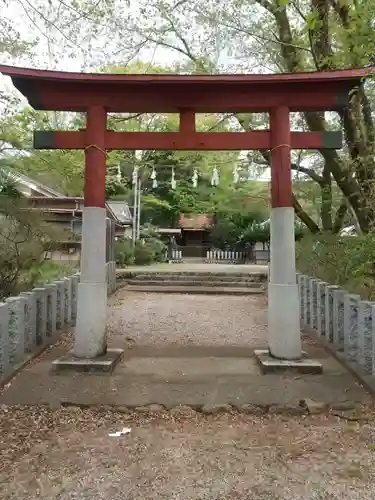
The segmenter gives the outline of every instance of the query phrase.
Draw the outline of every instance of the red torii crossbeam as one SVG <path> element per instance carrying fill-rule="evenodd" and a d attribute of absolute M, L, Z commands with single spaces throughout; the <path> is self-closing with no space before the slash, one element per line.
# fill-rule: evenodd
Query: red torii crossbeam
<path fill-rule="evenodd" d="M 31 106 L 38 110 L 85 112 L 87 117 L 86 129 L 77 131 L 35 131 L 34 144 L 36 148 L 85 149 L 85 207 L 83 216 L 81 276 L 78 292 L 78 309 L 74 351 L 77 357 L 94 358 L 103 354 L 106 350 L 105 220 L 105 185 L 106 151 L 114 149 L 241 150 L 259 149 L 271 151 L 271 256 L 268 301 L 269 352 L 276 359 L 293 360 L 302 358 L 299 319 L 299 301 L 296 280 L 294 227 L 294 213 L 292 205 L 291 149 L 324 149 L 341 147 L 341 134 L 336 132 L 290 132 L 290 113 L 296 111 L 310 111 L 339 110 L 347 105 L 351 90 L 359 85 L 368 72 L 364 69 L 343 70 L 330 72 L 260 75 L 135 75 L 69 73 L 0 66 L 0 72 L 11 77 L 14 85 L 28 100 Z M 180 125 L 178 132 L 153 133 L 132 133 L 107 130 L 107 115 L 111 112 L 146 113 L 179 113 Z M 243 113 L 265 112 L 270 114 L 270 130 L 247 132 L 197 132 L 195 125 L 196 113 Z"/>
<path fill-rule="evenodd" d="M 105 150 L 185 150 L 189 151 L 204 150 L 208 151 L 217 150 L 271 150 L 271 133 L 267 130 L 260 130 L 245 132 L 198 132 L 193 129 L 188 131 L 178 132 L 118 132 L 106 130 L 104 136 Z M 86 149 L 86 136 L 85 131 L 35 131 L 34 136 L 34 148 L 39 149 Z M 342 145 L 342 137 L 341 132 L 291 132 L 291 141 L 290 148 L 295 149 L 310 149 L 314 150 L 327 149 L 340 149 Z"/>

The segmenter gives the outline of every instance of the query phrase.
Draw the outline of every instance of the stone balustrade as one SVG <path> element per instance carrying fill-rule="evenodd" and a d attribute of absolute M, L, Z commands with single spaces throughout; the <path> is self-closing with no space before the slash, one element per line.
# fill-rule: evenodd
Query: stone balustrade
<path fill-rule="evenodd" d="M 375 376 L 375 302 L 363 300 L 359 295 L 351 294 L 340 286 L 330 285 L 326 282 L 297 273 L 297 280 L 299 291 L 301 324 L 301 328 L 315 330 L 321 339 L 325 341 L 341 358 L 349 363 L 354 371 L 361 376 Z"/>
<path fill-rule="evenodd" d="M 207 263 L 232 263 L 241 262 L 246 260 L 247 254 L 243 252 L 231 250 L 211 250 L 206 252 L 206 259 L 205 259 Z"/>
<path fill-rule="evenodd" d="M 25 361 L 45 347 L 52 344 L 58 340 L 60 330 L 65 327 L 75 326 L 77 315 L 77 293 L 80 276 L 78 272 L 77 274 L 64 278 L 20 294 L 19 296 L 6 298 L 4 302 L 0 302 L 0 382 L 9 376 Z M 106 263 L 106 272 L 108 291 L 108 296 L 116 290 L 116 265 L 114 261 Z"/>
<path fill-rule="evenodd" d="M 182 263 L 183 261 L 182 250 L 176 248 L 172 248 L 172 249 L 166 251 L 166 258 L 169 262 L 170 263 Z"/>

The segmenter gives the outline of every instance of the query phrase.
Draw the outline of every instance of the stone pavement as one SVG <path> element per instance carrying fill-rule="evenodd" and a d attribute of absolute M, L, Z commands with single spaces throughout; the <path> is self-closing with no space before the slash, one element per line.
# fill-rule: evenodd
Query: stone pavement
<path fill-rule="evenodd" d="M 154 272 L 162 271 L 171 272 L 192 272 L 229 273 L 241 273 L 245 274 L 260 273 L 268 273 L 268 265 L 250 264 L 223 264 L 191 262 L 185 262 L 180 264 L 171 264 L 165 263 L 155 264 L 148 266 L 133 266 L 122 269 L 117 269 L 117 274 L 120 274 L 124 272 L 132 272 L 137 273 L 142 272 L 146 274 L 151 271 Z"/>
<path fill-rule="evenodd" d="M 55 375 L 51 373 L 51 362 L 69 349 L 65 342 L 54 347 L 24 368 L 0 397 L 0 404 L 40 404 L 106 405 L 136 407 L 151 404 L 162 404 L 168 408 L 183 404 L 198 407 L 207 404 L 224 404 L 239 405 L 251 403 L 268 407 L 275 405 L 298 406 L 301 399 L 309 399 L 328 404 L 351 402 L 368 405 L 372 399 L 346 370 L 322 348 L 306 337 L 303 345 L 311 357 L 322 361 L 324 371 L 322 375 L 276 374 L 262 375 L 253 356 L 254 349 L 266 347 L 266 297 L 226 297 L 143 294 L 120 290 L 111 298 L 108 325 L 110 346 L 125 348 L 125 354 L 112 375 L 66 374 Z"/>

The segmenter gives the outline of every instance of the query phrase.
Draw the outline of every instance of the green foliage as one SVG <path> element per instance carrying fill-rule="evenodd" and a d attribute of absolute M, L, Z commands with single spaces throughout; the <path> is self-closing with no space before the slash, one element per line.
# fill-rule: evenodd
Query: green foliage
<path fill-rule="evenodd" d="M 149 245 L 141 241 L 137 241 L 135 246 L 134 255 L 134 263 L 137 265 L 148 265 L 152 263 L 154 255 L 153 248 Z"/>
<path fill-rule="evenodd" d="M 244 247 L 248 242 L 245 238 L 245 234 L 250 234 L 249 231 L 254 227 L 255 229 L 255 224 L 260 222 L 262 219 L 260 214 L 256 212 L 245 214 L 235 211 L 228 213 L 220 211 L 220 212 L 216 214 L 216 222 L 214 227 L 211 232 L 210 239 L 214 246 L 221 249 L 225 249 L 226 247 L 235 248 L 238 246 Z"/>
<path fill-rule="evenodd" d="M 115 256 L 116 264 L 121 267 L 128 266 L 134 264 L 134 249 L 132 241 L 128 238 L 119 238 L 115 244 Z"/>
<path fill-rule="evenodd" d="M 44 261 L 39 263 L 33 263 L 29 269 L 25 272 L 23 276 L 22 289 L 27 290 L 31 289 L 34 285 L 42 285 L 53 281 L 73 273 L 76 269 L 76 266 L 69 264 L 60 263 L 51 261 Z"/>
<path fill-rule="evenodd" d="M 268 223 L 261 224 L 257 223 L 253 223 L 252 225 L 245 229 L 245 231 L 243 232 L 241 240 L 245 246 L 251 246 L 258 242 L 270 242 L 270 224 Z"/>
<path fill-rule="evenodd" d="M 44 222 L 38 214 L 29 210 L 26 201 L 19 195 L 13 198 L 6 195 L 0 195 L 0 215 L 1 219 L 0 232 L 0 298 L 16 294 L 31 287 L 43 278 L 41 266 L 43 265 L 44 253 L 58 239 L 59 231 Z M 52 263 L 49 269 L 51 271 Z"/>
<path fill-rule="evenodd" d="M 154 262 L 162 262 L 165 260 L 166 250 L 166 246 L 160 239 L 155 227 L 149 224 L 147 224 L 141 228 L 140 240 L 136 241 L 135 246 L 130 238 L 122 238 L 116 241 L 115 250 L 115 256 L 117 265 L 121 266 L 140 265 L 148 265 Z"/>
<path fill-rule="evenodd" d="M 338 237 L 334 235 L 326 235 L 317 237 L 305 236 L 297 245 L 296 251 L 297 267 L 300 272 L 310 276 L 314 276 L 331 284 L 337 284 L 342 286 L 350 292 L 359 294 L 365 299 L 375 300 L 375 236 L 372 232 L 362 236 L 354 237 Z"/>

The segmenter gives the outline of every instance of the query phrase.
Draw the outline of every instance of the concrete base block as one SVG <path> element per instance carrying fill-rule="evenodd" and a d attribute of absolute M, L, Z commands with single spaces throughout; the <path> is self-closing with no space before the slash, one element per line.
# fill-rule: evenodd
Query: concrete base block
<path fill-rule="evenodd" d="M 322 374 L 322 364 L 318 361 L 303 356 L 300 360 L 284 360 L 275 358 L 270 355 L 268 350 L 264 350 L 255 350 L 254 354 L 262 370 L 263 374 L 273 373 L 283 371 L 287 371 L 292 370 L 304 374 Z"/>
<path fill-rule="evenodd" d="M 117 363 L 119 362 L 124 351 L 123 349 L 107 349 L 107 351 L 104 355 L 93 358 L 77 358 L 72 352 L 55 360 L 52 364 L 52 371 L 55 373 L 77 372 L 102 373 L 112 373 Z"/>

